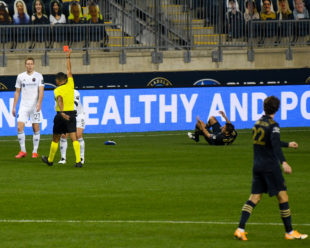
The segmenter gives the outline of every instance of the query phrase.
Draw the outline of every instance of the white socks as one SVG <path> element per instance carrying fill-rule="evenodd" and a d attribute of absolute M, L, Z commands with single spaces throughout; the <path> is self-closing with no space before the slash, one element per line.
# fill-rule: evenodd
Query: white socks
<path fill-rule="evenodd" d="M 64 158 L 66 161 L 66 153 L 68 144 L 67 143 L 67 139 L 61 138 L 60 140 L 60 144 L 61 158 Z"/>
<path fill-rule="evenodd" d="M 20 146 L 22 152 L 26 152 L 25 141 L 25 134 L 23 131 L 22 133 L 18 133 L 18 139 Z"/>
<path fill-rule="evenodd" d="M 33 135 L 33 153 L 37 153 L 38 147 L 39 147 L 40 137 L 40 132 L 35 132 Z"/>
<path fill-rule="evenodd" d="M 81 158 L 84 162 L 84 157 L 85 147 L 85 143 L 83 138 L 82 138 L 78 139 L 78 140 L 80 144 L 80 150 Z"/>
<path fill-rule="evenodd" d="M 67 139 L 61 138 L 60 140 L 60 144 L 61 158 L 64 158 L 66 161 L 66 154 L 68 143 L 67 144 Z M 83 138 L 79 138 L 81 139 L 78 139 L 78 141 L 80 145 L 80 150 L 81 160 L 82 158 L 84 162 L 85 147 L 85 143 Z"/>

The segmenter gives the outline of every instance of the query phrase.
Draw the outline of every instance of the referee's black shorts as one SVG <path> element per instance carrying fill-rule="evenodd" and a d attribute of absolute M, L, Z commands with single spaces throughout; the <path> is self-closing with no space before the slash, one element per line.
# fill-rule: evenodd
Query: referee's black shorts
<path fill-rule="evenodd" d="M 276 166 L 274 170 L 270 171 L 259 171 L 253 170 L 252 190 L 251 191 L 252 194 L 258 194 L 267 193 L 271 196 L 277 195 L 281 191 L 285 191 L 287 190 L 280 166 Z"/>
<path fill-rule="evenodd" d="M 58 111 L 54 118 L 53 134 L 63 134 L 76 132 L 76 111 L 66 111 L 62 112 L 70 116 L 70 120 L 65 120 L 61 115 Z"/>

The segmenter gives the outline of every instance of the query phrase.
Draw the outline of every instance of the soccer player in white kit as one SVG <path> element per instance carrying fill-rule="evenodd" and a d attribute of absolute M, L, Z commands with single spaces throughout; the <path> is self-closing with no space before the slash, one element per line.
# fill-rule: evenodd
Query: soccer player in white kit
<path fill-rule="evenodd" d="M 33 145 L 32 158 L 37 158 L 38 156 L 37 150 L 38 150 L 40 139 L 40 124 L 43 118 L 42 115 L 41 108 L 44 92 L 44 82 L 42 74 L 34 71 L 34 59 L 30 57 L 25 60 L 26 72 L 20 73 L 17 77 L 15 88 L 16 88 L 12 112 L 13 116 L 16 117 L 16 107 L 21 93 L 21 99 L 17 116 L 18 139 L 20 146 L 20 152 L 14 158 L 21 158 L 26 157 L 27 154 L 25 144 L 25 135 L 24 130 L 25 124 L 30 117 L 33 129 Z"/>
<path fill-rule="evenodd" d="M 76 129 L 77 134 L 77 138 L 80 144 L 81 163 L 84 164 L 85 160 L 85 143 L 83 137 L 83 132 L 85 128 L 85 114 L 80 99 L 80 95 L 78 91 L 74 89 L 74 106 L 76 111 L 77 111 L 76 123 L 77 131 Z M 62 135 L 60 141 L 61 160 L 57 163 L 63 164 L 67 163 L 66 162 L 67 140 L 67 135 Z"/>

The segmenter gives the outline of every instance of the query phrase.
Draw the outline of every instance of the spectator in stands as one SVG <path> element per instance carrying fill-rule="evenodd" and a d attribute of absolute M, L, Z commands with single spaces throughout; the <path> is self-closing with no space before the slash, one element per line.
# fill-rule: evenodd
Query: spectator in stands
<path fill-rule="evenodd" d="M 243 26 L 244 22 L 242 13 L 241 12 L 237 10 L 236 0 L 229 0 L 229 9 L 230 9 L 226 14 L 226 24 L 228 32 L 227 42 L 232 40 L 232 38 L 238 38 L 243 35 Z"/>
<path fill-rule="evenodd" d="M 70 14 L 68 18 L 68 23 L 71 24 L 86 24 L 86 19 L 83 15 L 82 13 L 80 4 L 77 2 L 72 2 L 70 6 Z M 70 46 L 73 42 L 79 42 L 85 40 L 85 37 L 86 29 L 80 26 L 76 26 L 78 27 L 71 27 L 70 29 L 68 41 Z M 86 45 L 85 43 L 85 45 L 84 48 Z"/>
<path fill-rule="evenodd" d="M 16 25 L 21 25 L 30 24 L 30 18 L 28 14 L 25 2 L 22 0 L 15 0 L 14 4 L 14 8 L 13 23 Z M 17 43 L 19 42 L 23 43 L 28 41 L 29 32 L 28 28 L 21 27 L 17 29 L 14 29 L 12 34 L 13 36 L 13 43 L 12 41 L 11 51 L 13 51 L 17 47 Z"/>
<path fill-rule="evenodd" d="M 304 2 L 301 0 L 294 0 L 295 8 L 293 11 L 293 15 L 295 20 L 306 19 L 310 18 L 309 17 L 309 13 L 305 7 Z"/>
<path fill-rule="evenodd" d="M 100 41 L 100 47 L 103 48 L 107 46 L 108 42 L 108 36 L 106 32 L 104 25 L 103 27 L 104 21 L 103 17 L 100 13 L 100 10 L 98 5 L 93 1 L 90 1 L 88 5 L 87 22 L 89 24 L 101 24 L 99 27 L 91 26 L 88 33 L 89 37 L 89 41 Z"/>
<path fill-rule="evenodd" d="M 52 0 L 50 3 L 50 17 L 49 15 L 50 24 L 54 25 L 55 24 L 62 24 L 66 23 L 66 18 L 64 14 L 62 12 L 62 3 L 58 0 Z"/>
<path fill-rule="evenodd" d="M 68 16 L 69 18 L 70 12 L 70 8 L 72 7 L 70 7 L 72 3 L 77 2 L 81 7 L 81 1 L 79 0 L 62 0 L 63 6 L 63 12 L 67 18 Z"/>
<path fill-rule="evenodd" d="M 65 31 L 66 31 L 64 27 L 58 26 L 56 25 L 59 24 L 65 24 L 66 22 L 66 18 L 62 11 L 63 9 L 62 2 L 61 2 L 58 0 L 52 0 L 49 7 L 50 9 L 50 14 L 49 19 L 51 26 L 51 32 L 52 36 L 50 41 L 49 48 L 53 48 L 53 45 L 56 40 L 56 42 L 60 42 L 64 41 L 64 36 Z"/>
<path fill-rule="evenodd" d="M 278 0 L 278 6 L 277 19 L 280 20 L 290 20 L 294 19 L 292 12 L 289 6 L 288 0 Z"/>
<path fill-rule="evenodd" d="M 0 25 L 10 25 L 12 22 L 12 20 L 9 14 L 7 6 L 4 2 L 1 1 L 0 4 Z M 6 43 L 10 41 L 10 37 L 8 36 L 9 32 L 8 28 L 1 28 L 0 37 L 0 43 Z"/>
<path fill-rule="evenodd" d="M 68 23 L 71 24 L 84 24 L 86 23 L 86 19 L 84 17 L 82 13 L 80 4 L 77 2 L 72 2 L 70 6 L 70 14 L 68 18 Z"/>
<path fill-rule="evenodd" d="M 273 37 L 277 32 L 277 23 L 271 23 L 273 22 L 269 23 L 262 23 L 260 26 L 261 31 L 260 32 L 261 36 L 259 42 L 258 40 L 258 44 L 260 47 L 263 43 L 264 44 L 265 37 Z M 263 8 L 260 14 L 260 19 L 264 21 L 269 20 L 276 20 L 276 14 L 273 10 L 273 8 L 271 0 L 263 0 Z"/>
<path fill-rule="evenodd" d="M 294 3 L 295 7 L 293 11 L 293 15 L 295 20 L 309 19 L 309 13 L 305 7 L 304 1 L 300 0 L 294 0 Z M 294 35 L 291 45 L 295 45 L 299 37 L 307 35 L 309 32 L 309 26 L 308 22 L 297 22 L 295 27 L 294 30 Z M 308 43 L 309 45 L 310 41 L 307 41 L 307 45 Z"/>
<path fill-rule="evenodd" d="M 251 37 L 256 37 L 258 32 L 258 25 L 257 23 L 253 23 L 253 25 L 251 25 L 250 26 L 249 21 L 255 20 L 259 20 L 260 18 L 259 14 L 257 10 L 256 4 L 254 0 L 248 0 L 245 2 L 244 21 L 245 19 L 246 31 L 246 35 L 245 40 L 248 41 L 248 39 L 251 35 Z"/>
<path fill-rule="evenodd" d="M 276 15 L 275 13 L 272 9 L 272 4 L 271 0 L 263 0 L 263 9 L 261 13 L 260 12 L 260 16 L 261 20 L 274 20 L 276 19 Z"/>
<path fill-rule="evenodd" d="M 27 9 L 24 1 L 22 0 L 15 0 L 14 5 L 14 13 L 13 18 L 14 24 L 29 24 L 30 22 L 30 18 L 27 12 Z"/>
<path fill-rule="evenodd" d="M 8 9 L 6 4 L 2 2 L 0 2 L 0 25 L 8 25 L 12 23 L 12 20 L 9 14 Z"/>
<path fill-rule="evenodd" d="M 277 19 L 280 20 L 290 20 L 294 19 L 292 12 L 290 9 L 289 5 L 288 0 L 278 0 L 278 4 Z M 290 23 L 284 22 L 283 23 L 279 23 L 279 25 L 277 39 L 274 44 L 275 45 L 277 46 L 281 41 L 281 37 L 284 36 L 290 35 L 291 25 Z"/>
<path fill-rule="evenodd" d="M 246 0 L 245 6 L 244 19 L 246 23 L 251 20 L 259 20 L 260 18 L 259 14 L 257 10 L 256 4 L 254 0 L 248 0 L 247 2 Z"/>
<path fill-rule="evenodd" d="M 35 24 L 49 24 L 49 21 L 47 15 L 46 16 L 45 6 L 42 0 L 34 0 L 32 8 L 33 14 L 31 18 L 32 23 Z"/>
<path fill-rule="evenodd" d="M 36 25 L 40 25 L 49 24 L 49 21 L 45 11 L 45 6 L 42 0 L 34 0 L 32 8 L 33 14 L 31 17 L 31 20 L 32 24 Z M 32 29 L 31 38 L 31 44 L 29 47 L 29 51 L 33 51 L 32 50 L 35 46 L 35 42 L 40 42 L 47 41 L 47 32 L 47 28 L 45 27 L 37 27 L 36 29 Z"/>
<path fill-rule="evenodd" d="M 239 5 L 238 1 L 235 0 L 234 2 L 234 6 L 232 6 L 231 1 L 232 0 L 226 0 L 226 11 L 227 13 L 233 10 L 233 8 L 238 10 L 239 12 Z"/>

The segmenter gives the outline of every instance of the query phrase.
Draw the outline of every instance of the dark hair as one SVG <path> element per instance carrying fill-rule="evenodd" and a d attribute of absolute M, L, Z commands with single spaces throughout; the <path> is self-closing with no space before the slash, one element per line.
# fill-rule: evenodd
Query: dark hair
<path fill-rule="evenodd" d="M 57 4 L 59 8 L 58 13 L 58 15 L 61 15 L 62 13 L 62 7 L 61 3 L 57 0 L 54 0 L 50 2 L 50 11 L 53 16 L 56 17 L 56 14 L 53 7 L 55 3 Z"/>
<path fill-rule="evenodd" d="M 0 10 L 4 12 L 3 15 L 4 13 L 4 21 L 10 22 L 11 21 L 11 17 L 10 17 L 8 12 L 7 11 L 7 6 L 6 6 L 2 3 L 0 3 Z"/>
<path fill-rule="evenodd" d="M 34 0 L 32 6 L 32 12 L 34 16 L 36 14 L 36 10 L 35 6 L 37 1 L 39 1 L 42 7 L 42 14 L 45 14 L 46 13 L 45 8 L 45 6 L 42 0 Z"/>
<path fill-rule="evenodd" d="M 235 129 L 233 124 L 229 123 L 226 123 L 226 130 L 230 135 L 234 130 Z"/>
<path fill-rule="evenodd" d="M 67 80 L 67 75 L 65 73 L 61 72 L 60 72 L 56 74 L 56 80 L 60 82 L 66 82 Z"/>
<path fill-rule="evenodd" d="M 271 97 L 267 97 L 264 101 L 264 106 L 263 104 L 264 108 L 265 114 L 269 115 L 274 114 L 278 111 L 280 105 L 280 101 L 277 97 L 273 96 L 269 96 Z"/>
<path fill-rule="evenodd" d="M 28 60 L 32 60 L 34 64 L 35 62 L 35 61 L 33 57 L 27 57 L 25 60 L 25 65 Z"/>

